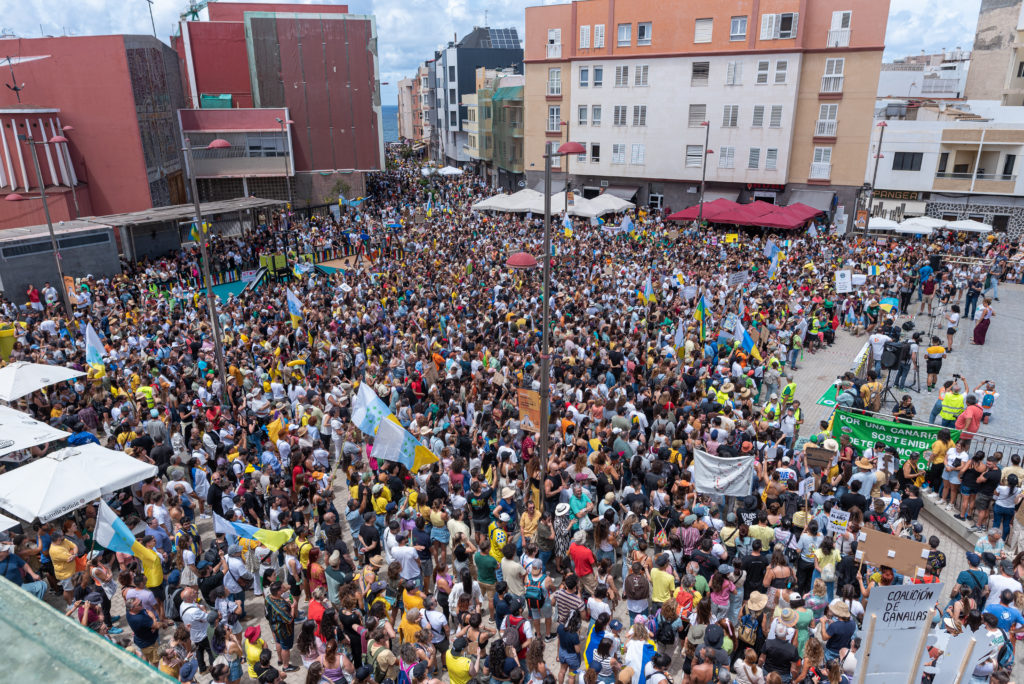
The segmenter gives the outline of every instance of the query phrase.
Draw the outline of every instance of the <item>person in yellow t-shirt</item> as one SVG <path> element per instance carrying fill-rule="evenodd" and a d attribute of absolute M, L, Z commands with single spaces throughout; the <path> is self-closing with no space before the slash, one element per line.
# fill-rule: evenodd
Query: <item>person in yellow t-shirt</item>
<path fill-rule="evenodd" d="M 650 572 L 652 588 L 651 595 L 651 600 L 655 609 L 663 603 L 672 599 L 675 594 L 675 577 L 670 566 L 670 556 L 666 552 L 656 557 L 655 566 Z"/>
<path fill-rule="evenodd" d="M 403 615 L 398 627 L 399 636 L 402 643 L 416 644 L 417 636 L 422 627 L 420 621 L 420 608 L 409 608 Z"/>

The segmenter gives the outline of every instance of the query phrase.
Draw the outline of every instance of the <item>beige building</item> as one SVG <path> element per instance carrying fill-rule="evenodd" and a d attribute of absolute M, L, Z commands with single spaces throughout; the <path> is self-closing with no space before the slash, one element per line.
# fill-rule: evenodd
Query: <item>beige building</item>
<path fill-rule="evenodd" d="M 414 112 L 415 106 L 413 92 L 414 79 L 410 78 L 403 78 L 398 83 L 398 133 L 400 138 L 405 139 L 415 139 L 414 124 Z"/>
<path fill-rule="evenodd" d="M 1021 0 L 982 0 L 980 7 L 970 68 L 965 93 L 966 100 L 998 100 L 1007 105 L 1024 105 L 1024 30 L 1024 5 Z"/>

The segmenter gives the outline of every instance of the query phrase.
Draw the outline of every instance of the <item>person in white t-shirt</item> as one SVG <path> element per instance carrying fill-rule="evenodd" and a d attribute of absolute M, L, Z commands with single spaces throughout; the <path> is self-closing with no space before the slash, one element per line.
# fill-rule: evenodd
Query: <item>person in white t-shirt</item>
<path fill-rule="evenodd" d="M 985 607 L 999 604 L 1001 594 L 1004 589 L 1010 589 L 1013 593 L 1024 591 L 1020 582 L 1013 577 L 1014 569 L 1012 560 L 1004 559 L 999 564 L 1000 572 L 989 576 L 988 584 L 989 592 L 986 602 Z"/>

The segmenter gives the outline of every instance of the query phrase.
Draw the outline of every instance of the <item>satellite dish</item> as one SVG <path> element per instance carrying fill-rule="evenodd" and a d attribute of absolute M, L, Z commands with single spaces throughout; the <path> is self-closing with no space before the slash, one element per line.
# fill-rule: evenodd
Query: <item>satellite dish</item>
<path fill-rule="evenodd" d="M 526 184 L 525 180 L 520 180 L 517 185 L 518 185 L 518 187 L 522 188 L 526 186 Z"/>

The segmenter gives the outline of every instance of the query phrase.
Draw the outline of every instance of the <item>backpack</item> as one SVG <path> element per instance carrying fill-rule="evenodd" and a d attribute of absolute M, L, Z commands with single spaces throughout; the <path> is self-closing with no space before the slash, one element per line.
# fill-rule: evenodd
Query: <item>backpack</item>
<path fill-rule="evenodd" d="M 868 386 L 869 390 L 869 396 L 867 406 L 871 411 L 876 413 L 881 410 L 884 388 L 878 381 L 876 381 Z"/>
<path fill-rule="evenodd" d="M 525 639 L 522 630 L 522 625 L 526 618 L 521 617 L 508 616 L 505 621 L 505 626 L 502 633 L 502 639 L 505 644 L 519 653 L 522 643 Z"/>
<path fill-rule="evenodd" d="M 759 620 L 748 612 L 744 612 L 740 617 L 736 632 L 737 638 L 743 642 L 752 645 L 756 643 L 759 632 Z"/>
<path fill-rule="evenodd" d="M 852 401 L 850 407 L 852 409 L 862 410 L 866 407 L 860 393 L 851 387 L 850 389 L 844 390 L 842 394 L 848 395 L 852 397 Z"/>
<path fill-rule="evenodd" d="M 177 621 L 181 620 L 180 611 L 180 607 L 182 600 L 182 594 L 185 586 L 179 586 L 172 594 L 170 598 L 165 604 L 165 616 L 172 620 Z"/>
<path fill-rule="evenodd" d="M 400 661 L 399 666 L 399 670 L 396 684 L 411 684 L 411 680 L 410 673 L 416 663 L 407 666 Z"/>
<path fill-rule="evenodd" d="M 1005 642 L 999 649 L 997 657 L 997 665 L 1009 672 L 1013 668 L 1015 660 L 1015 654 L 1014 641 L 1008 633 L 1004 630 L 1000 629 Z"/>
<path fill-rule="evenodd" d="M 624 594 L 627 599 L 636 600 L 643 600 L 648 598 L 649 589 L 647 579 L 643 574 L 637 573 L 632 573 L 627 576 L 624 590 Z"/>
<path fill-rule="evenodd" d="M 546 594 L 544 590 L 544 583 L 547 578 L 545 573 L 534 581 L 532 575 L 528 574 L 525 580 L 525 595 L 528 605 L 531 609 L 538 610 L 545 605 L 546 599 Z"/>
<path fill-rule="evenodd" d="M 971 597 L 973 598 L 977 605 L 982 605 L 983 601 L 983 586 L 977 577 L 974 571 L 968 570 L 967 573 L 971 579 L 966 585 L 971 591 Z"/>
<path fill-rule="evenodd" d="M 676 639 L 676 634 L 671 624 L 667 621 L 659 619 L 659 623 L 655 631 L 655 638 L 658 643 L 670 646 L 674 644 Z"/>

